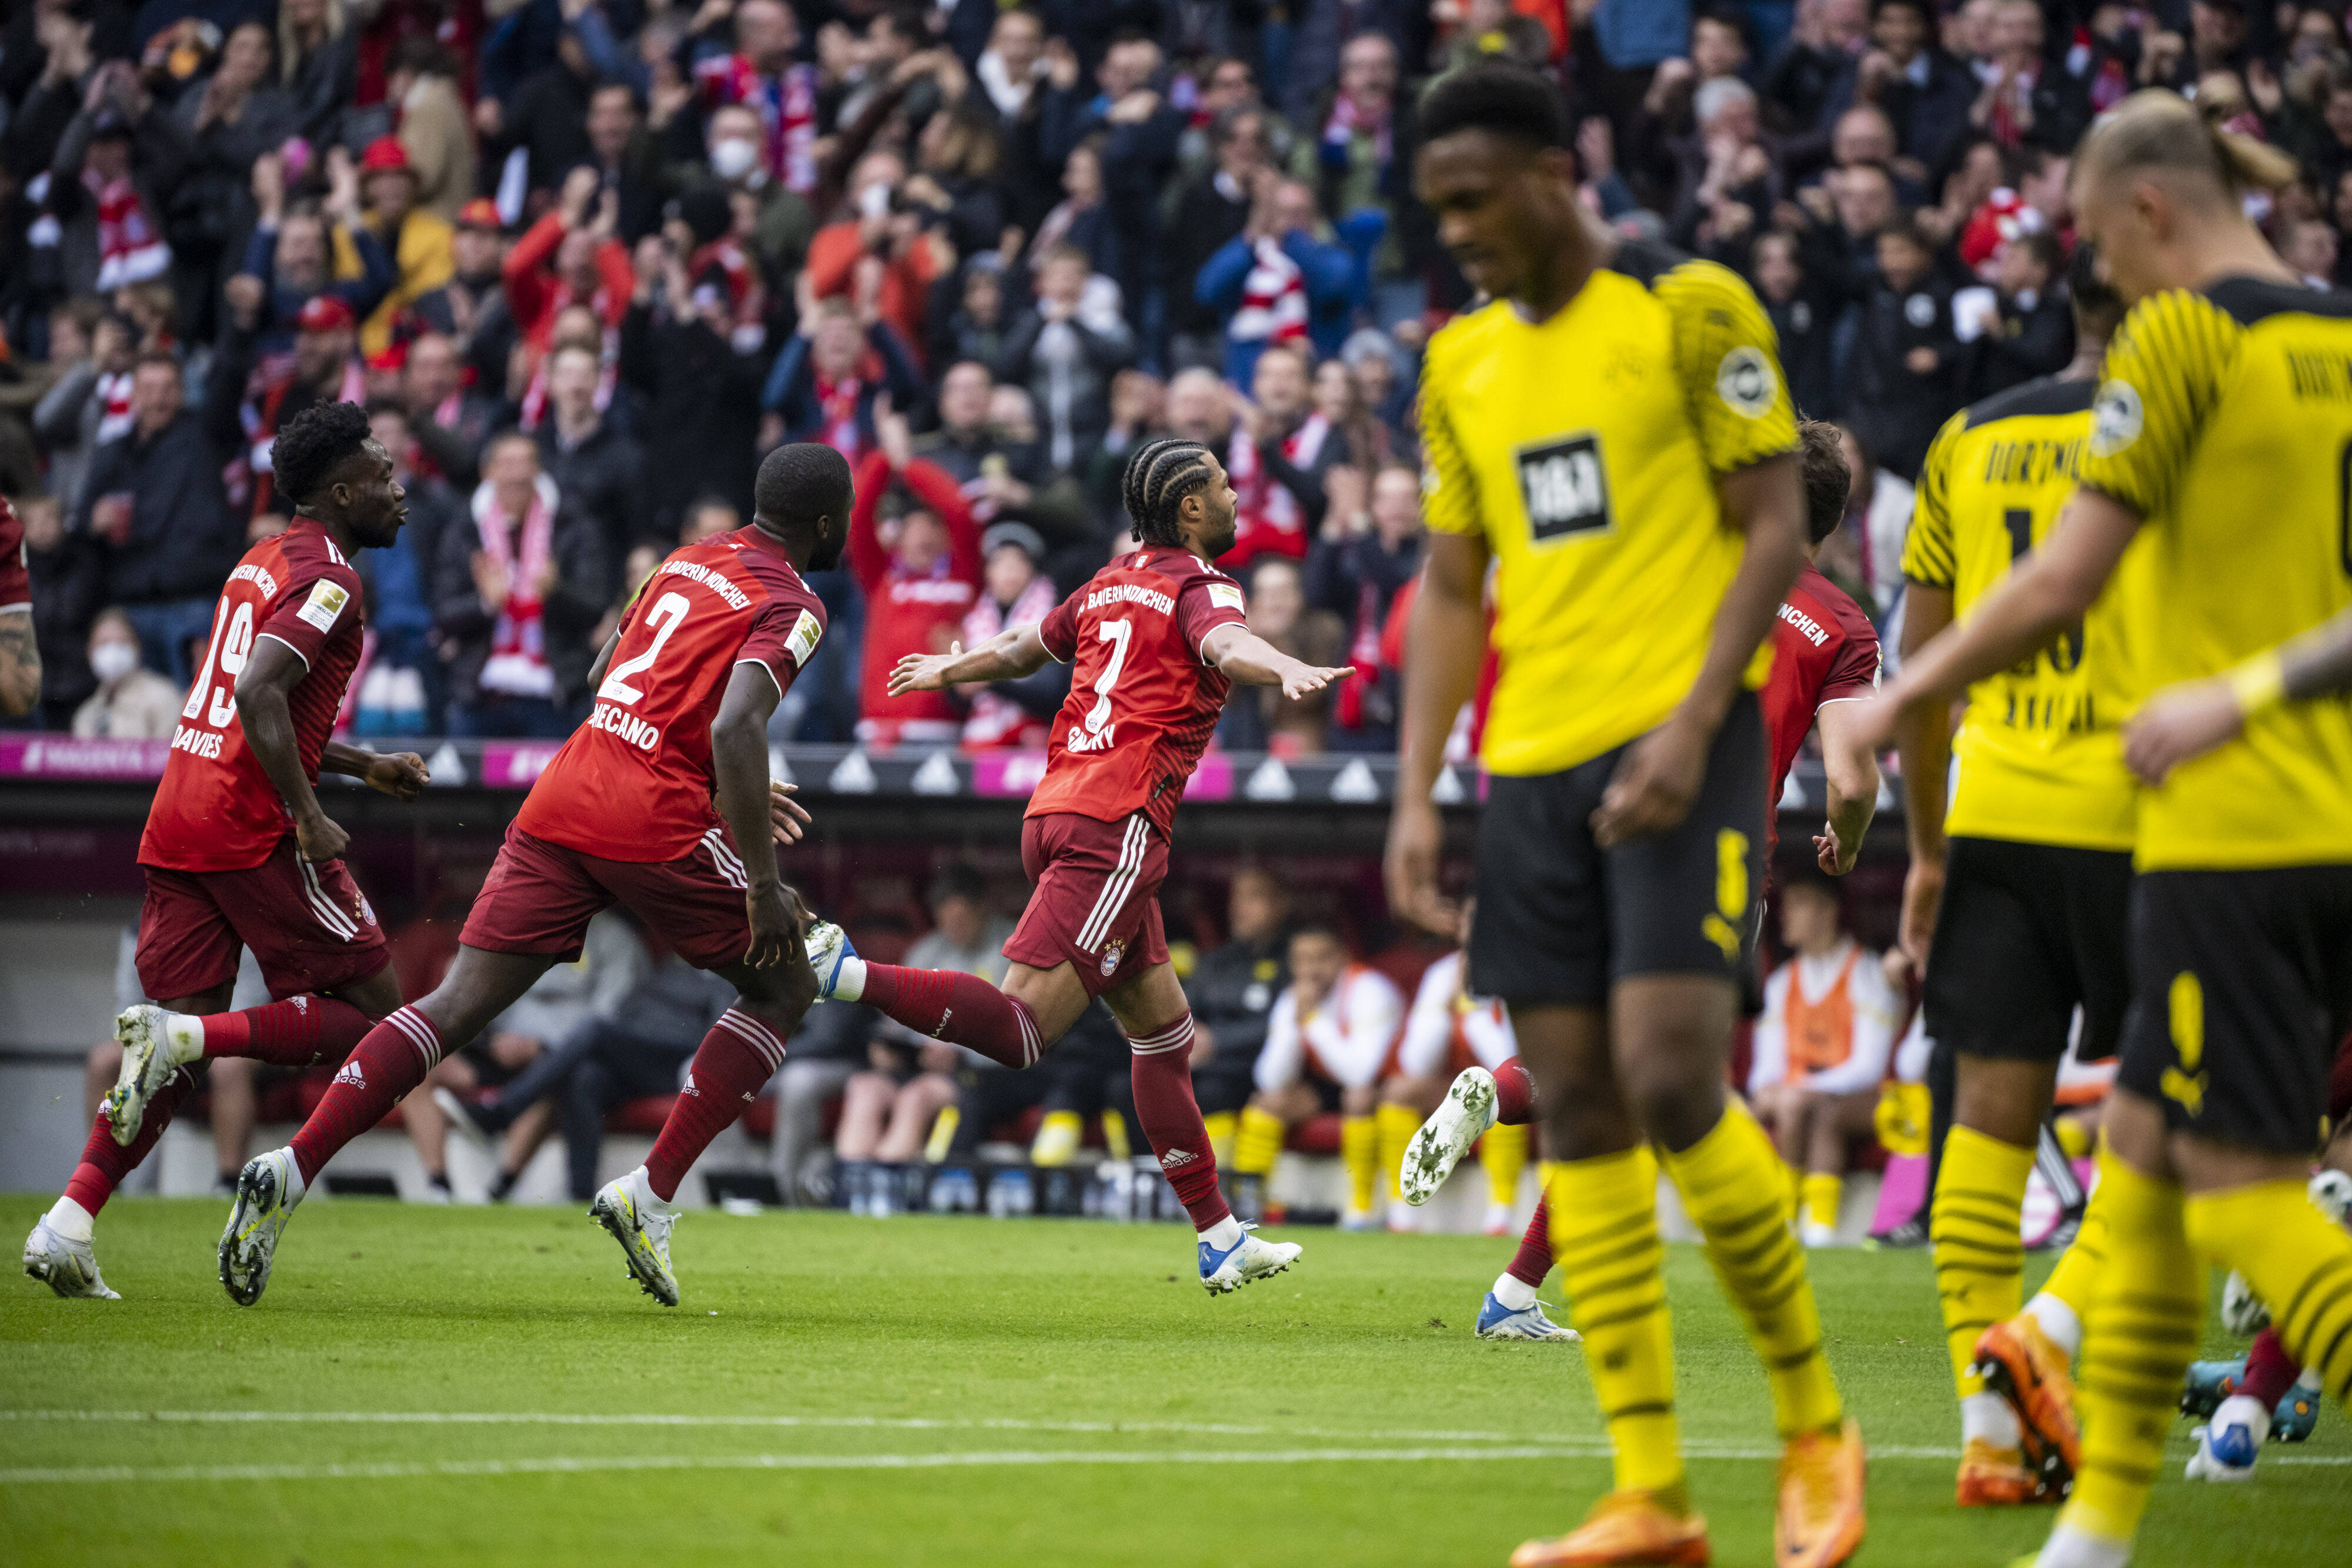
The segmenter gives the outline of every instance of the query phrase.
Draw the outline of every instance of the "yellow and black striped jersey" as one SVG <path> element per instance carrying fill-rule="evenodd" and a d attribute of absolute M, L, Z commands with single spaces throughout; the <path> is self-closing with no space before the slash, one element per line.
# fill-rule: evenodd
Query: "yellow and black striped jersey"
<path fill-rule="evenodd" d="M 2025 662 L 1973 684 L 1953 751 L 1955 776 L 1947 828 L 1950 833 L 2086 849 L 2126 851 L 2133 846 L 2136 786 L 2123 761 L 2119 727 L 2128 703 L 2122 610 L 2112 591 L 2084 620 Z M 1990 397 L 1956 414 L 1938 433 L 1923 465 L 1903 565 L 1909 580 L 1951 593 L 1956 618 L 1964 622 L 2020 559 L 2045 539 L 2075 486 L 2076 470 L 2091 427 L 2095 380 L 2043 378 Z"/>
<path fill-rule="evenodd" d="M 1501 667 L 1483 740 L 1486 767 L 1498 774 L 1530 775 L 1563 770 L 1636 737 L 1664 720 L 1692 686 L 1745 541 L 1721 517 L 1716 477 L 1796 449 L 1796 427 L 1769 321 L 1745 282 L 1728 269 L 1644 243 L 1620 241 L 1611 260 L 1550 319 L 1532 324 L 1502 301 L 1453 321 L 1430 342 L 1421 391 L 1426 524 L 1435 531 L 1484 537 L 1496 563 L 1495 642 Z M 1771 665 L 1768 638 L 1747 671 L 1748 686 L 1760 686 Z"/>
<path fill-rule="evenodd" d="M 2145 569 L 2111 586 L 2126 611 L 2137 693 L 2221 673 L 2352 606 L 2352 297 L 2243 277 L 2147 297 L 2129 312 L 2108 350 L 2080 479 L 2141 517 Z M 2352 706 L 2335 699 L 2278 706 L 2252 719 L 2242 737 L 2178 769 L 2141 798 L 2136 859 L 2139 869 L 2233 869 L 2352 862 Z"/>

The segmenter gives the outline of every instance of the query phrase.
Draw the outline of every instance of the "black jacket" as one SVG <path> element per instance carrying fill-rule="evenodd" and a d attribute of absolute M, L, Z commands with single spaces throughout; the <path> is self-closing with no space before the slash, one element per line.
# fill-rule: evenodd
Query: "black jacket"
<path fill-rule="evenodd" d="M 559 574 L 543 604 L 544 652 L 557 686 L 555 699 L 561 706 L 584 695 L 587 674 L 596 652 L 591 642 L 593 632 L 614 596 L 618 565 L 608 559 L 598 526 L 590 515 L 565 497 L 557 507 L 550 549 Z M 453 701 L 468 705 L 479 699 L 479 675 L 491 650 L 497 615 L 482 603 L 473 578 L 472 559 L 480 547 L 480 533 L 468 507 L 461 501 L 458 515 L 442 528 L 429 591 L 437 634 L 442 641 Z"/>
<path fill-rule="evenodd" d="M 2074 333 L 2071 307 L 2063 291 L 2054 287 L 2042 290 L 2029 309 L 2012 298 L 2000 301 L 2000 316 L 1995 327 L 1969 346 L 1973 355 L 1971 402 L 2063 369 L 2074 353 Z"/>
<path fill-rule="evenodd" d="M 642 446 L 646 473 L 677 476 L 650 498 L 649 513 L 637 519 L 635 536 L 675 539 L 686 505 L 706 491 L 726 500 L 747 520 L 752 516 L 763 361 L 759 356 L 737 354 L 728 341 L 699 320 L 679 322 L 656 317 L 649 306 L 633 305 L 622 322 L 621 377 L 644 398 L 646 416 Z"/>
<path fill-rule="evenodd" d="M 1280 938 L 1260 943 L 1233 940 L 1200 956 L 1185 988 L 1196 1022 L 1213 1036 L 1215 1051 L 1203 1071 L 1247 1076 L 1264 1045 L 1272 1006 L 1289 980 Z"/>
<path fill-rule="evenodd" d="M 592 435 L 569 451 L 560 444 L 555 415 L 550 411 L 536 433 L 543 470 L 556 481 L 567 505 L 576 505 L 596 520 L 610 560 L 621 561 L 635 542 L 652 534 L 644 497 L 644 463 L 637 444 L 619 433 L 609 420 L 601 421 Z"/>
<path fill-rule="evenodd" d="M 1844 379 L 1848 418 L 1882 465 L 1908 481 L 1915 479 L 1937 427 L 1965 402 L 1965 354 L 1952 334 L 1949 283 L 1932 273 L 1899 294 L 1880 280 L 1859 308 L 1853 343 Z M 1937 368 L 1924 374 L 1909 370 L 1906 360 L 1914 350 L 1925 347 L 1937 352 Z"/>
<path fill-rule="evenodd" d="M 142 440 L 135 430 L 100 447 L 93 459 L 73 521 L 76 533 L 89 535 L 93 502 L 99 497 L 123 492 L 131 497 L 131 524 L 127 540 L 118 548 L 99 541 L 106 562 L 105 580 L 109 601 L 123 604 L 215 597 L 242 552 L 243 533 L 227 505 L 221 483 L 221 463 L 195 413 L 184 409 L 152 440 Z"/>
<path fill-rule="evenodd" d="M 1197 299 L 1192 284 L 1204 263 L 1245 228 L 1251 204 L 1245 192 L 1239 199 L 1229 199 L 1219 188 L 1214 169 L 1184 187 L 1176 204 L 1162 253 L 1165 270 L 1163 276 L 1170 330 L 1188 334 L 1219 333 L 1224 325 L 1221 312 Z"/>

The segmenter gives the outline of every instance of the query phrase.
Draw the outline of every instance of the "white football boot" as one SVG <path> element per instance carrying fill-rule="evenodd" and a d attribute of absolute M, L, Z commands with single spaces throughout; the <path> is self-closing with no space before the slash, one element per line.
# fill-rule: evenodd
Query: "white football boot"
<path fill-rule="evenodd" d="M 243 1307 L 254 1304 L 266 1289 L 273 1267 L 275 1246 L 306 1189 L 290 1148 L 282 1148 L 256 1157 L 239 1173 L 234 1207 L 218 1248 L 219 1278 L 231 1299 Z"/>
<path fill-rule="evenodd" d="M 120 1300 L 120 1294 L 107 1286 L 101 1279 L 91 1241 L 72 1239 L 59 1233 L 44 1215 L 27 1237 L 23 1252 L 23 1270 L 28 1276 L 47 1283 L 55 1294 L 62 1298 Z"/>
<path fill-rule="evenodd" d="M 1258 1237 L 1253 1225 L 1242 1224 L 1242 1237 L 1229 1248 L 1220 1249 L 1205 1239 L 1198 1242 L 1199 1270 L 1202 1283 L 1212 1295 L 1233 1292 L 1247 1282 L 1286 1271 L 1303 1253 L 1299 1244 L 1269 1242 Z"/>
<path fill-rule="evenodd" d="M 1484 1133 L 1495 1124 L 1497 1092 L 1493 1074 L 1482 1066 L 1471 1065 L 1457 1075 L 1437 1111 L 1418 1129 L 1408 1145 L 1398 1177 L 1400 1194 L 1407 1205 L 1424 1206 L 1438 1191 L 1455 1166 Z"/>
<path fill-rule="evenodd" d="M 137 1139 L 148 1103 L 173 1081 L 184 1061 L 202 1056 L 200 1026 L 191 1052 L 184 1038 L 194 1019 L 142 1002 L 118 1014 L 115 1037 L 123 1049 L 118 1082 L 106 1094 L 101 1106 L 116 1145 L 126 1147 Z"/>
<path fill-rule="evenodd" d="M 674 1307 L 679 1303 L 678 1285 L 669 1261 L 669 1242 L 677 1210 L 656 1197 L 646 1182 L 645 1167 L 606 1184 L 598 1193 L 588 1214 L 621 1244 L 631 1275 L 638 1281 L 642 1289 L 663 1305 Z"/>
<path fill-rule="evenodd" d="M 1476 1321 L 1475 1334 L 1482 1339 L 1545 1341 L 1574 1343 L 1580 1341 L 1580 1333 L 1549 1318 L 1539 1300 L 1522 1309 L 1515 1309 L 1503 1302 L 1495 1291 L 1488 1292 Z"/>
<path fill-rule="evenodd" d="M 809 965 L 818 985 L 818 1000 L 834 1000 L 845 962 L 858 956 L 842 927 L 831 922 L 818 921 L 810 925 L 804 936 L 804 946 Z"/>

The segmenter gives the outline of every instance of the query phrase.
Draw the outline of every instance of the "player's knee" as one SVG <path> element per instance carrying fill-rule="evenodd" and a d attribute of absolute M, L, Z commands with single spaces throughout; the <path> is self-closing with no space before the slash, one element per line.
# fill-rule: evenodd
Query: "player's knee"
<path fill-rule="evenodd" d="M 1651 1063 L 1622 1074 L 1626 1103 L 1643 1130 L 1653 1140 L 1673 1149 L 1687 1148 L 1709 1131 L 1722 1113 L 1725 1096 L 1721 1083 L 1710 1076 L 1695 1076 L 1668 1069 L 1664 1064 Z"/>

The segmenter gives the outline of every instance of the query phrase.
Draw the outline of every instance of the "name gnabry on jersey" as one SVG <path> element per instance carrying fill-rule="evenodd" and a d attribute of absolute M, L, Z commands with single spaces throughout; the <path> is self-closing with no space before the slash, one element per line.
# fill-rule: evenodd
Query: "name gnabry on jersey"
<path fill-rule="evenodd" d="M 611 704 L 599 702 L 593 707 L 587 722 L 590 727 L 612 735 L 645 752 L 651 753 L 660 744 L 661 727 Z"/>
<path fill-rule="evenodd" d="M 1141 584 L 1132 583 L 1115 583 L 1097 590 L 1088 596 L 1084 607 L 1087 611 L 1122 602 L 1140 604 L 1164 614 L 1172 613 L 1175 607 L 1174 597 Z"/>
<path fill-rule="evenodd" d="M 688 560 L 671 559 L 661 568 L 661 575 L 680 575 L 702 584 L 719 595 L 731 608 L 740 612 L 747 608 L 750 601 L 741 590 L 728 577 L 702 564 Z"/>

